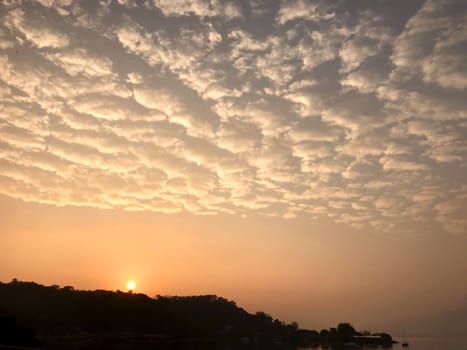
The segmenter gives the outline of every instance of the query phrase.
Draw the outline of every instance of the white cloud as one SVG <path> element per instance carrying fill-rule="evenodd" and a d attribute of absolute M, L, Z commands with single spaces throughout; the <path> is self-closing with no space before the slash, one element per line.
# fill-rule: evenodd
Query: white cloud
<path fill-rule="evenodd" d="M 426 82 L 434 83 L 446 88 L 465 89 L 467 81 L 465 73 L 464 47 L 466 31 L 465 24 L 465 14 L 454 10 L 448 11 L 463 1 L 454 0 L 450 1 L 436 0 L 427 0 L 416 14 L 409 20 L 404 31 L 397 39 L 394 45 L 393 62 L 404 74 L 413 75 L 420 72 Z"/>
<path fill-rule="evenodd" d="M 262 214 L 283 217 L 324 218 L 367 230 L 402 231 L 422 221 L 447 232 L 460 233 L 466 228 L 462 210 L 466 202 L 465 187 L 467 118 L 465 94 L 465 25 L 456 0 L 425 1 L 403 27 L 400 17 L 396 20 L 379 6 L 318 1 L 280 1 L 275 8 L 262 1 L 253 1 L 251 7 L 230 1 L 205 0 L 99 2 L 94 12 L 76 2 L 41 0 L 41 4 L 4 2 L 5 15 L 0 26 L 0 193 L 26 200 L 57 205 L 75 205 L 169 213 L 184 210 L 199 214 L 228 213 L 238 215 Z M 151 22 L 137 15 L 143 8 Z M 260 29 L 250 25 L 252 20 L 262 24 Z"/>
<path fill-rule="evenodd" d="M 217 136 L 216 143 L 223 148 L 235 153 L 250 151 L 252 151 L 260 145 L 262 140 L 262 136 L 261 129 L 256 125 L 251 123 L 245 122 L 235 118 L 231 118 L 226 122 L 221 124 L 216 132 Z"/>
<path fill-rule="evenodd" d="M 344 68 L 342 69 L 346 72 L 353 70 L 359 67 L 361 63 L 369 57 L 379 52 L 378 43 L 373 40 L 369 38 L 363 37 L 357 37 L 345 42 L 342 48 L 339 53 L 339 55 L 343 63 Z"/>
<path fill-rule="evenodd" d="M 127 74 L 128 78 L 128 80 L 127 81 L 135 85 L 141 84 L 144 82 L 144 78 L 143 77 L 140 73 L 132 72 Z"/>
<path fill-rule="evenodd" d="M 309 21 L 314 21 L 327 20 L 331 19 L 336 15 L 332 12 L 326 11 L 326 8 L 318 3 L 320 2 L 313 3 L 303 0 L 296 0 L 294 1 L 282 1 L 278 14 L 277 19 L 280 24 L 284 24 L 290 21 L 299 19 L 303 19 Z"/>
<path fill-rule="evenodd" d="M 41 22 L 40 24 L 27 18 L 24 11 L 20 9 L 13 10 L 6 16 L 5 25 L 12 30 L 16 30 L 22 34 L 29 41 L 35 46 L 39 48 L 62 48 L 68 46 L 70 40 L 68 36 L 56 29 L 49 26 L 49 24 Z"/>
<path fill-rule="evenodd" d="M 241 10 L 235 2 L 230 2 L 224 3 L 217 0 L 154 0 L 154 5 L 158 7 L 166 16 L 179 16 L 194 15 L 202 17 L 209 17 L 220 16 L 229 19 L 241 17 Z"/>
<path fill-rule="evenodd" d="M 112 74 L 112 62 L 107 58 L 90 55 L 86 50 L 81 48 L 68 51 L 61 52 L 49 53 L 44 55 L 46 58 L 62 68 L 71 76 L 75 76 L 79 74 L 83 74 L 90 77 L 101 77 Z"/>
<path fill-rule="evenodd" d="M 42 5 L 46 7 L 61 6 L 68 6 L 72 4 L 73 0 L 36 0 Z"/>
<path fill-rule="evenodd" d="M 385 156 L 380 159 L 380 163 L 381 163 L 385 171 L 394 171 L 398 172 L 411 171 L 415 172 L 420 171 L 426 171 L 429 169 L 427 165 L 419 162 L 410 160 L 403 157 L 391 157 Z"/>
<path fill-rule="evenodd" d="M 128 8 L 132 8 L 137 7 L 135 0 L 117 0 L 117 1 L 120 5 L 125 7 Z"/>
<path fill-rule="evenodd" d="M 9 8 L 18 6 L 22 4 L 22 0 L 3 0 L 2 3 L 2 5 L 8 9 Z"/>
<path fill-rule="evenodd" d="M 423 62 L 422 69 L 425 81 L 434 83 L 444 88 L 452 88 L 462 90 L 467 88 L 467 64 L 465 58 L 465 49 L 467 33 L 467 26 L 465 24 L 446 31 L 445 35 L 438 40 L 430 56 Z"/>
<path fill-rule="evenodd" d="M 341 80 L 341 85 L 357 89 L 360 93 L 371 93 L 376 92 L 383 80 L 384 76 L 382 72 L 361 69 L 356 71 L 352 72 L 347 75 Z"/>
<path fill-rule="evenodd" d="M 166 119 L 166 115 L 160 111 L 147 109 L 139 105 L 130 99 L 112 95 L 104 95 L 90 94 L 77 97 L 68 102 L 68 107 L 79 113 L 88 115 L 96 119 L 101 122 L 130 121 L 145 121 L 152 122 Z"/>
<path fill-rule="evenodd" d="M 3 50 L 7 49 L 12 48 L 15 46 L 15 42 L 12 40 L 10 40 L 6 37 L 5 32 L 5 31 L 0 28 L 0 49 Z"/>
<path fill-rule="evenodd" d="M 176 95 L 165 89 L 156 89 L 140 87 L 136 87 L 134 90 L 134 97 L 136 101 L 147 108 L 160 110 L 169 116 L 171 115 L 186 112 L 182 102 Z"/>
<path fill-rule="evenodd" d="M 326 141 L 331 142 L 336 141 L 344 135 L 344 133 L 342 129 L 328 125 L 319 119 L 320 118 L 313 117 L 301 119 L 289 132 L 290 136 L 294 142 L 311 141 Z"/>

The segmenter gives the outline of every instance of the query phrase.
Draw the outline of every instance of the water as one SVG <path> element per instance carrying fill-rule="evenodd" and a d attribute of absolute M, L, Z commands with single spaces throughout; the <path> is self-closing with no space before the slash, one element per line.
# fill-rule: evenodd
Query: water
<path fill-rule="evenodd" d="M 405 339 L 409 344 L 409 347 L 404 348 L 399 344 L 395 344 L 392 349 L 395 350 L 407 349 L 408 350 L 467 350 L 467 338 L 450 338 L 428 337 L 409 337 Z M 402 339 L 394 339 L 400 341 Z"/>
<path fill-rule="evenodd" d="M 467 338 L 450 338 L 428 337 L 408 337 L 403 339 L 397 338 L 393 338 L 401 343 L 395 344 L 394 344 L 392 348 L 386 348 L 389 350 L 467 350 Z M 402 347 L 401 344 L 403 340 L 409 342 L 409 347 Z M 322 350 L 321 346 L 320 347 L 312 348 L 314 350 Z M 383 348 L 379 347 L 374 349 L 382 350 Z"/>
<path fill-rule="evenodd" d="M 392 338 L 400 343 L 394 345 L 390 348 L 385 348 L 388 350 L 467 350 L 467 338 L 446 338 L 424 337 L 407 337 L 403 339 L 399 338 Z M 320 346 L 311 348 L 304 350 L 323 350 Z M 405 341 L 409 343 L 409 347 L 402 347 L 402 342 Z M 363 350 L 367 350 L 368 349 L 372 350 L 376 349 L 381 350 L 384 348 L 379 347 L 377 348 L 363 348 Z"/>

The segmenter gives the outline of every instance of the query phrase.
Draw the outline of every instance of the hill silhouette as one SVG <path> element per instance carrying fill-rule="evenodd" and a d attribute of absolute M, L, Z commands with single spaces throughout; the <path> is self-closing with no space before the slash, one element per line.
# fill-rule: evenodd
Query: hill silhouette
<path fill-rule="evenodd" d="M 105 348 L 120 349 L 205 349 L 209 348 L 230 349 L 279 349 L 323 343 L 340 345 L 349 342 L 391 345 L 393 339 L 387 334 L 370 335 L 359 333 L 348 323 L 340 323 L 338 327 L 320 331 L 299 329 L 296 323 L 288 324 L 272 317 L 263 312 L 252 314 L 237 306 L 234 302 L 214 295 L 192 296 L 158 296 L 154 298 L 141 294 L 100 290 L 90 291 L 75 290 L 73 287 L 45 286 L 32 282 L 21 282 L 14 280 L 9 283 L 0 283 L 0 344 L 34 347 L 41 345 L 47 349 L 101 349 Z"/>

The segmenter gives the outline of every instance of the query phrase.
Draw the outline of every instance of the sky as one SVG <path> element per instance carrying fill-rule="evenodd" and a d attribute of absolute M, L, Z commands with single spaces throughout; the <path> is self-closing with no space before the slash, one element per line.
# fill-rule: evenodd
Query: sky
<path fill-rule="evenodd" d="M 48 0 L 1 0 L 0 13 L 0 280 L 20 279 L 90 289 L 124 289 L 128 280 L 136 280 L 136 290 L 150 294 L 218 294 L 232 299 L 249 311 L 263 310 L 279 318 L 319 329 L 346 320 L 367 329 L 399 320 L 467 308 L 467 6 L 463 0 L 237 0 L 102 0 L 98 1 Z"/>

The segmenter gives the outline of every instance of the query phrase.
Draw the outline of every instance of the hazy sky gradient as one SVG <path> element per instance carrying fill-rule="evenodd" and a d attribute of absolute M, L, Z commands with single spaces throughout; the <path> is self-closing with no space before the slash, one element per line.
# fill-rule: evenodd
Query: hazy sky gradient
<path fill-rule="evenodd" d="M 309 1 L 124 0 L 112 1 L 35 1 L 3 0 L 0 5 L 0 279 L 21 278 L 88 288 L 124 289 L 127 279 L 136 279 L 139 289 L 150 294 L 186 294 L 215 293 L 234 299 L 251 311 L 260 310 L 315 328 L 346 319 L 367 327 L 403 314 L 416 315 L 463 306 L 467 293 L 467 6 L 463 0 Z"/>

